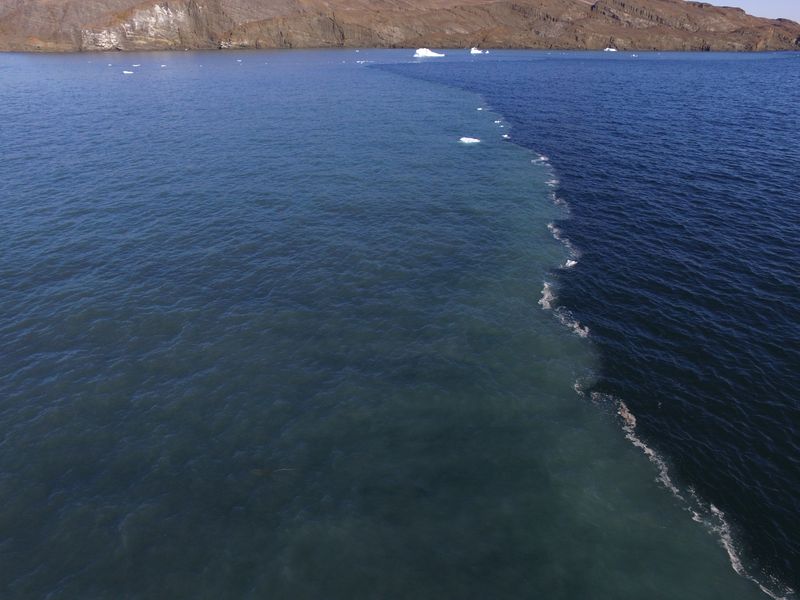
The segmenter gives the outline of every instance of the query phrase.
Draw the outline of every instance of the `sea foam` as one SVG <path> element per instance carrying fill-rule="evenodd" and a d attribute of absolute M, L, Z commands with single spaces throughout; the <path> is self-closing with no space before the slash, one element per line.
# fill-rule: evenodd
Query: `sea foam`
<path fill-rule="evenodd" d="M 637 419 L 625 402 L 608 394 L 592 392 L 590 396 L 594 403 L 612 405 L 620 419 L 625 437 L 646 456 L 656 469 L 658 482 L 680 501 L 684 509 L 690 513 L 692 520 L 702 525 L 718 538 L 720 544 L 728 556 L 732 569 L 739 575 L 757 585 L 763 593 L 775 600 L 789 600 L 795 596 L 795 591 L 766 574 L 761 574 L 769 580 L 770 588 L 749 573 L 744 564 L 736 544 L 732 527 L 723 511 L 712 503 L 708 503 L 701 499 L 691 486 L 683 493 L 673 480 L 666 460 L 655 450 L 645 443 L 637 433 Z M 576 392 L 583 396 L 583 391 L 576 381 Z"/>
<path fill-rule="evenodd" d="M 556 299 L 556 295 L 553 288 L 552 284 L 548 282 L 544 282 L 544 286 L 541 293 L 541 297 L 538 303 L 541 305 L 544 310 L 551 310 Z"/>

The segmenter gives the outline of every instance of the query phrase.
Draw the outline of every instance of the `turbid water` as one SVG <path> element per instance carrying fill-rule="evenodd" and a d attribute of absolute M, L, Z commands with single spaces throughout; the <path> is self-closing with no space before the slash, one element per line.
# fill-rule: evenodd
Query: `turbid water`
<path fill-rule="evenodd" d="M 356 62 L 403 62 L 409 51 L 0 56 L 0 282 L 0 584 L 4 598 L 357 598 L 740 599 L 766 597 L 756 583 L 735 573 L 719 534 L 693 519 L 685 503 L 670 492 L 629 419 L 619 420 L 618 405 L 575 392 L 603 372 L 603 356 L 566 309 L 557 320 L 542 300 L 542 284 L 577 257 L 552 235 L 569 210 L 554 193 L 558 173 L 540 153 L 503 138 L 512 126 L 479 95 Z M 533 55 L 509 53 L 505 61 Z"/>

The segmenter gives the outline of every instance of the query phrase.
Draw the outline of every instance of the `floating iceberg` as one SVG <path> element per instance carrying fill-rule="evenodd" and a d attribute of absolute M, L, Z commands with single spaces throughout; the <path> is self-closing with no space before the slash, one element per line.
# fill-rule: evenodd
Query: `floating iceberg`
<path fill-rule="evenodd" d="M 618 50 L 616 48 L 608 47 L 604 49 L 604 52 L 617 52 Z"/>
<path fill-rule="evenodd" d="M 485 52 L 476 47 L 472 47 L 469 54 L 476 55 L 484 54 Z"/>
<path fill-rule="evenodd" d="M 473 144 L 480 143 L 481 140 L 477 138 L 467 137 L 461 137 L 459 141 L 462 143 L 467 144 Z"/>
<path fill-rule="evenodd" d="M 134 73 L 133 71 L 129 71 L 125 70 L 121 72 L 124 73 L 122 74 L 129 75 Z"/>
<path fill-rule="evenodd" d="M 444 54 L 438 53 L 431 50 L 427 48 L 418 48 L 413 56 L 415 58 L 423 58 L 442 57 L 446 55 Z"/>

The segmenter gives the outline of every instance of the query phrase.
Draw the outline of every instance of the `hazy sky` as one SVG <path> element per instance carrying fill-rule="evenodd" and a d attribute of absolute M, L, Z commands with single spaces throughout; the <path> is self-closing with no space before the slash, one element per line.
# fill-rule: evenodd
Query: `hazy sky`
<path fill-rule="evenodd" d="M 775 18 L 781 17 L 791 19 L 800 22 L 800 0 L 706 0 L 713 4 L 724 6 L 734 6 L 743 8 L 749 13 L 754 15 Z"/>

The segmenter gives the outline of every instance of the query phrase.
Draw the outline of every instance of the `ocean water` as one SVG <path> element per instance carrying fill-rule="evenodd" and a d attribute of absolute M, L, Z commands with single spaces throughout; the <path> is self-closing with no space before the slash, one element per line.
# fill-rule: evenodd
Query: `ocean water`
<path fill-rule="evenodd" d="M 762 479 L 739 481 L 736 500 L 763 512 L 760 531 L 728 496 L 726 456 L 775 468 L 773 504 L 796 516 L 792 488 L 797 462 L 793 396 L 796 320 L 796 173 L 785 145 L 796 149 L 797 104 L 783 103 L 771 113 L 758 101 L 785 70 L 796 79 L 798 63 L 777 57 L 760 61 L 647 58 L 648 65 L 601 62 L 590 54 L 554 60 L 543 53 L 497 53 L 472 59 L 452 53 L 440 65 L 411 60 L 409 50 L 0 56 L 0 588 L 3 598 L 378 598 L 719 599 L 776 597 L 791 580 L 753 540 L 769 539 L 770 508 L 755 504 Z M 735 235 L 746 221 L 769 255 L 731 239 L 730 272 L 758 256 L 769 266 L 764 297 L 742 289 L 729 298 L 711 286 L 701 325 L 744 330 L 742 339 L 706 356 L 698 322 L 677 318 L 687 338 L 672 339 L 653 314 L 675 324 L 659 304 L 686 290 L 698 279 L 655 280 L 645 254 L 686 242 L 686 261 L 698 260 L 716 235 Z M 652 110 L 677 110 L 676 85 L 705 68 L 704 83 L 719 71 L 750 89 L 753 122 L 746 132 L 772 143 L 752 149 L 744 132 L 725 130 L 742 146 L 733 149 L 699 116 L 664 134 L 665 119 L 636 120 L 651 87 L 660 85 L 665 99 Z M 683 377 L 683 365 L 720 374 L 718 385 L 740 390 L 722 368 L 756 356 L 739 375 L 750 395 L 702 405 L 713 382 Z M 669 190 L 702 155 L 702 193 Z M 696 217 L 717 225 L 723 198 L 740 219 L 692 236 Z M 726 307 L 748 314 L 746 302 L 774 301 L 779 308 L 731 323 Z M 750 156 L 750 172 L 706 150 L 718 148 Z M 681 226 L 662 220 L 681 198 L 692 210 Z M 656 355 L 643 335 L 647 323 L 669 341 Z M 684 90 L 722 111 L 721 100 L 688 83 Z M 703 272 L 721 286 L 726 266 L 712 261 Z M 630 325 L 628 298 L 650 294 Z M 623 147 L 637 163 L 604 168 Z M 608 273 L 650 283 L 646 289 L 627 289 Z M 772 442 L 758 453 L 746 442 L 750 434 Z M 766 197 L 769 217 L 745 218 Z M 724 163 L 742 182 L 706 169 Z M 758 423 L 754 411 L 776 411 L 770 424 Z M 769 380 L 771 395 L 752 395 L 754 385 Z M 780 554 L 792 567 L 792 545 L 784 542 Z M 766 347 L 786 363 L 763 361 Z"/>
<path fill-rule="evenodd" d="M 479 92 L 512 122 L 515 142 L 549 155 L 560 180 L 556 195 L 571 207 L 571 217 L 554 222 L 555 232 L 581 256 L 574 268 L 552 273 L 549 280 L 553 309 L 567 311 L 588 330 L 602 361 L 595 380 L 586 389 L 599 401 L 623 402 L 636 419 L 638 435 L 661 454 L 692 510 L 708 513 L 695 494 L 728 515 L 737 546 L 758 563 L 751 569 L 766 579 L 800 587 L 800 217 L 800 56 L 795 53 L 759 54 L 663 54 L 531 53 L 449 65 L 415 65 L 394 69 Z"/>

